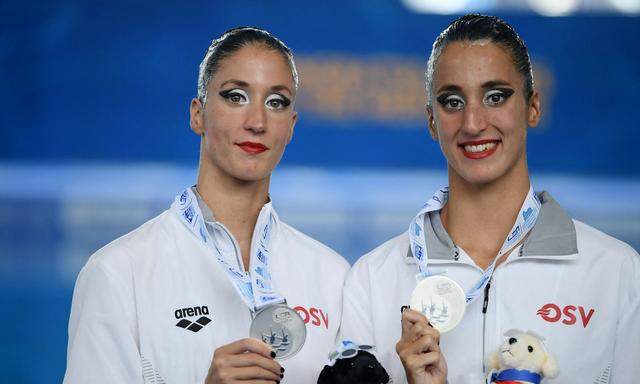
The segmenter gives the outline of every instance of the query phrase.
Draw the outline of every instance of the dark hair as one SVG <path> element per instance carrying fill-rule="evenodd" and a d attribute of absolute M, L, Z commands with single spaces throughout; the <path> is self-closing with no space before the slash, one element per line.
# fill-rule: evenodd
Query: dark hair
<path fill-rule="evenodd" d="M 513 27 L 498 17 L 478 14 L 467 14 L 453 21 L 438 37 L 435 41 L 429 58 L 425 75 L 426 79 L 426 89 L 428 97 L 428 104 L 431 105 L 433 79 L 436 63 L 445 47 L 451 42 L 462 41 L 476 41 L 486 39 L 503 47 L 510 53 L 514 64 L 517 70 L 524 78 L 525 97 L 527 102 L 533 93 L 533 78 L 530 58 L 526 45 Z"/>
<path fill-rule="evenodd" d="M 280 40 L 265 30 L 253 27 L 239 27 L 227 31 L 219 38 L 212 41 L 199 67 L 198 86 L 198 99 L 205 105 L 207 98 L 207 88 L 212 78 L 219 68 L 220 62 L 242 48 L 251 44 L 258 44 L 280 53 L 285 59 L 289 65 L 296 90 L 298 89 L 298 76 L 291 49 Z"/>

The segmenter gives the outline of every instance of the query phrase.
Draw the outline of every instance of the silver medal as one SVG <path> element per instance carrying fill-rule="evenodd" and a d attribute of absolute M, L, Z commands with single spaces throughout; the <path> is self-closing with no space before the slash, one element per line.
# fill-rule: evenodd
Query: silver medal
<path fill-rule="evenodd" d="M 411 309 L 422 313 L 427 317 L 429 321 L 441 334 L 449 331 L 456 327 L 462 319 L 464 315 L 466 307 L 466 298 L 464 292 L 458 283 L 448 277 L 440 275 L 436 275 L 427 277 L 418 283 L 411 296 Z"/>
<path fill-rule="evenodd" d="M 306 337 L 306 327 L 304 321 L 296 311 L 284 304 L 275 304 L 266 307 L 257 312 L 250 326 L 250 337 L 260 340 L 271 346 L 276 354 L 276 358 L 281 360 L 286 359 L 296 354 L 303 347 Z"/>

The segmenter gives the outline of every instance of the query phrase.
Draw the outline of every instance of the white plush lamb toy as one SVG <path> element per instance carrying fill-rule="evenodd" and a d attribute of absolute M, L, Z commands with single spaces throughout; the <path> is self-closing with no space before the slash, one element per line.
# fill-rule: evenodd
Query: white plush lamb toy
<path fill-rule="evenodd" d="M 544 339 L 538 335 L 530 331 L 524 332 L 515 330 L 510 330 L 505 333 L 506 338 L 498 350 L 491 355 L 489 361 L 489 368 L 494 370 L 491 376 L 491 383 L 501 383 L 505 384 L 510 383 L 528 383 L 539 384 L 543 377 L 553 378 L 557 376 L 559 371 L 558 366 L 553 356 L 550 355 L 543 344 Z"/>

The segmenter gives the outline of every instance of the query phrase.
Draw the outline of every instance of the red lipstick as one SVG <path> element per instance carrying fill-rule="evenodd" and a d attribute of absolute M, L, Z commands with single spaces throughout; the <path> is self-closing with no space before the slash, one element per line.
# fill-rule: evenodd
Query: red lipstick
<path fill-rule="evenodd" d="M 498 144 L 501 142 L 498 140 L 478 140 L 476 141 L 469 141 L 459 144 L 459 148 L 460 147 L 464 156 L 470 159 L 476 160 L 485 158 L 490 156 L 497 150 Z M 484 148 L 477 148 L 473 151 L 464 149 L 469 146 L 484 146 Z"/>
<path fill-rule="evenodd" d="M 253 154 L 258 154 L 268 150 L 270 148 L 268 148 L 264 145 L 260 143 L 259 143 L 247 141 L 236 144 L 242 149 L 242 150 L 248 153 Z"/>

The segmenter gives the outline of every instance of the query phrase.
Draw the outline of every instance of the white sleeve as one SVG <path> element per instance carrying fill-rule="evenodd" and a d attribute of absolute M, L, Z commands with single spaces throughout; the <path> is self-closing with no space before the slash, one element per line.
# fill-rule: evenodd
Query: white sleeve
<path fill-rule="evenodd" d="M 629 247 L 630 256 L 623 264 L 620 277 L 618 325 L 614 350 L 614 360 L 612 366 L 611 383 L 629 384 L 636 383 L 640 374 L 640 255 Z"/>
<path fill-rule="evenodd" d="M 67 355 L 67 368 L 64 379 L 64 384 L 79 383 L 143 383 L 143 377 L 138 342 L 134 300 L 130 279 L 126 276 L 120 276 L 99 263 L 90 260 L 79 274 L 74 291 L 69 326 L 69 337 Z"/>
<path fill-rule="evenodd" d="M 355 264 L 347 275 L 343 295 L 343 307 L 341 331 L 341 338 L 350 340 L 359 344 L 375 345 L 375 341 L 373 323 L 373 309 L 371 305 L 371 295 L 369 270 L 367 262 L 360 261 Z"/>

